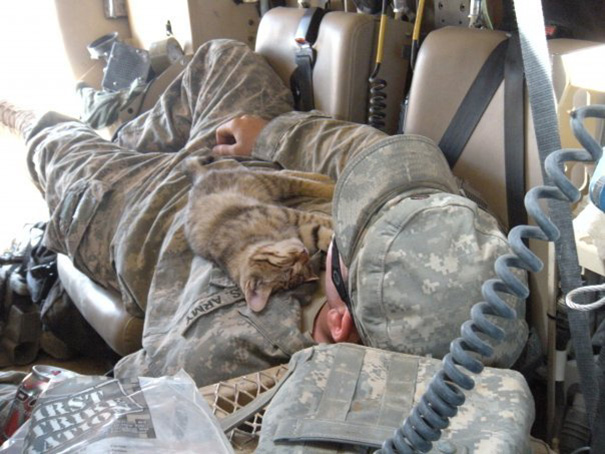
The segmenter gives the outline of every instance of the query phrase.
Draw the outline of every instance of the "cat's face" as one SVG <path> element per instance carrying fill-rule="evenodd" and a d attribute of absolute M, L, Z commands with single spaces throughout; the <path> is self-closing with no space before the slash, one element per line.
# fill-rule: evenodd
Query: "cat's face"
<path fill-rule="evenodd" d="M 275 291 L 293 288 L 303 283 L 319 279 L 310 268 L 308 251 L 299 239 L 293 238 L 254 247 L 246 259 L 243 273 L 240 277 L 240 284 L 244 292 L 248 306 L 255 312 L 261 311 L 266 305 L 270 295 Z"/>

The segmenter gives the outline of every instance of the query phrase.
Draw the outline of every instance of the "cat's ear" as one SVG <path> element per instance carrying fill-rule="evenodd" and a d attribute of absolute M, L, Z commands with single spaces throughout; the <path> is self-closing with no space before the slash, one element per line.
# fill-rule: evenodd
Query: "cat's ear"
<path fill-rule="evenodd" d="M 203 161 L 196 157 L 188 157 L 180 164 L 182 171 L 189 177 L 193 184 L 197 183 L 197 181 L 205 175 L 209 170 L 205 165 L 207 162 Z"/>
<path fill-rule="evenodd" d="M 250 280 L 245 283 L 244 288 L 245 298 L 247 303 L 251 310 L 255 312 L 259 312 L 263 310 L 266 305 L 271 294 L 271 288 L 267 286 L 258 285 L 255 281 Z"/>

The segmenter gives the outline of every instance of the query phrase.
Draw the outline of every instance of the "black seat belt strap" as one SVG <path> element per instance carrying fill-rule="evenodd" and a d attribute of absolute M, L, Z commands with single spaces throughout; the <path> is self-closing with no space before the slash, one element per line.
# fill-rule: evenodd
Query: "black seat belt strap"
<path fill-rule="evenodd" d="M 294 105 L 296 110 L 303 111 L 308 111 L 314 109 L 314 97 L 312 77 L 316 54 L 312 46 L 316 41 L 319 31 L 319 27 L 322 19 L 325 14 L 325 10 L 318 8 L 308 8 L 305 12 L 299 23 L 295 38 L 296 45 L 295 62 L 297 66 L 291 76 L 290 83 L 294 99 Z"/>
<path fill-rule="evenodd" d="M 516 34 L 510 37 L 506 57 L 504 75 L 505 79 L 504 98 L 504 127 L 505 161 L 508 222 L 509 230 L 518 225 L 527 224 L 527 214 L 524 203 L 525 191 L 525 138 L 524 91 L 525 87 L 523 65 L 519 38 Z"/>
<path fill-rule="evenodd" d="M 451 168 L 453 168 L 490 102 L 501 83 L 504 77 L 504 66 L 508 44 L 508 40 L 504 40 L 494 49 L 480 70 L 445 132 L 439 143 L 440 148 L 444 154 Z"/>
<path fill-rule="evenodd" d="M 523 201 L 525 194 L 525 145 L 524 122 L 524 76 L 519 39 L 516 34 L 507 40 L 503 41 L 493 50 L 476 77 L 444 134 L 439 145 L 452 169 L 455 165 L 502 81 L 505 80 L 504 111 L 505 165 L 508 219 L 509 228 L 526 223 L 527 217 Z"/>

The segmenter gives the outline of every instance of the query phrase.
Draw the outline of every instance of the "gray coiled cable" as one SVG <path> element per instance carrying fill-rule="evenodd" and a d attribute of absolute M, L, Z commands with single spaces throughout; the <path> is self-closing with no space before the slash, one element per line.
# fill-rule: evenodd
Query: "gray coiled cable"
<path fill-rule="evenodd" d="M 432 450 L 432 443 L 440 438 L 442 430 L 449 426 L 449 418 L 456 415 L 458 407 L 464 403 L 465 396 L 462 390 L 472 390 L 475 384 L 474 380 L 460 369 L 479 374 L 485 366 L 473 354 L 489 357 L 493 354 L 493 348 L 478 336 L 483 334 L 498 342 L 504 337 L 504 331 L 488 320 L 487 315 L 494 315 L 509 319 L 515 318 L 516 314 L 498 294 L 505 293 L 524 299 L 529 295 L 529 288 L 513 274 L 512 268 L 535 272 L 542 270 L 543 262 L 524 244 L 524 239 L 537 239 L 547 241 L 557 241 L 560 232 L 540 206 L 540 199 L 554 199 L 562 201 L 577 202 L 581 196 L 580 192 L 564 174 L 563 164 L 568 161 L 585 162 L 598 161 L 602 154 L 602 148 L 583 126 L 584 118 L 605 118 L 605 105 L 581 107 L 571 113 L 572 130 L 580 143 L 585 149 L 564 149 L 551 153 L 544 162 L 545 171 L 555 186 L 537 186 L 528 191 L 525 198 L 527 213 L 535 219 L 537 226 L 520 225 L 515 227 L 509 232 L 508 241 L 513 253 L 500 256 L 495 263 L 495 271 L 498 278 L 487 280 L 482 287 L 483 302 L 476 303 L 471 310 L 471 319 L 461 326 L 461 336 L 450 343 L 450 352 L 443 358 L 442 367 L 432 379 L 427 390 L 400 428 L 396 430 L 393 437 L 385 441 L 377 454 L 410 454 L 418 452 L 424 453 Z"/>

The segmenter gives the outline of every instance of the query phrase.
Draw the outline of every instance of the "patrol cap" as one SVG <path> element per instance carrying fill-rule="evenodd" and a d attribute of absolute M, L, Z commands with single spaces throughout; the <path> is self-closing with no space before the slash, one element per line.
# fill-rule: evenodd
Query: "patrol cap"
<path fill-rule="evenodd" d="M 349 267 L 351 254 L 362 231 L 375 212 L 387 201 L 393 197 L 406 192 L 411 194 L 432 189 L 441 192 L 458 193 L 457 184 L 442 153 L 435 143 L 428 138 L 417 135 L 397 135 L 381 141 L 356 156 L 348 162 L 336 184 L 333 200 L 333 214 L 338 248 L 345 264 Z"/>
<path fill-rule="evenodd" d="M 420 355 L 444 356 L 449 350 L 449 343 L 459 335 L 461 324 L 469 318 L 471 306 L 482 300 L 481 285 L 487 279 L 495 277 L 494 263 L 499 256 L 510 252 L 508 244 L 495 219 L 470 200 L 459 195 L 457 185 L 446 161 L 438 147 L 428 138 L 410 135 L 392 137 L 380 142 L 357 156 L 346 167 L 336 185 L 333 207 L 337 245 L 344 262 L 349 268 L 348 288 L 356 327 L 365 345 L 385 349 Z M 519 355 L 527 338 L 527 326 L 524 319 L 525 303 L 512 297 L 507 300 L 517 312 L 519 319 L 510 321 L 500 318 L 491 320 L 506 331 L 507 337 L 497 350 L 492 364 L 509 367 Z"/>

